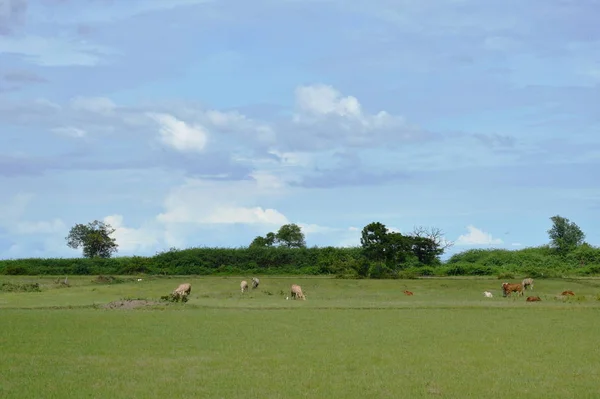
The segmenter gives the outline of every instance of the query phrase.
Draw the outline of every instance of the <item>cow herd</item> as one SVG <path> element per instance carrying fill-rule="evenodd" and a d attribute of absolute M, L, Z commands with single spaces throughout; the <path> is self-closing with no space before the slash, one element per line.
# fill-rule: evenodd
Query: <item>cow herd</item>
<path fill-rule="evenodd" d="M 187 302 L 189 294 L 191 293 L 191 283 L 183 283 L 178 286 L 169 296 L 173 301 Z M 292 284 L 290 296 L 291 294 L 292 299 L 299 299 L 306 300 L 306 298 L 302 291 L 302 287 L 296 284 Z M 249 290 L 249 286 L 247 281 L 243 280 L 240 284 L 241 293 L 243 294 Z M 251 281 L 252 285 L 252 289 L 256 289 L 260 285 L 260 280 L 254 276 Z M 166 299 L 167 297 L 163 297 Z"/>
<path fill-rule="evenodd" d="M 524 296 L 524 291 L 528 289 L 533 290 L 534 286 L 534 280 L 531 278 L 526 278 L 520 283 L 511 283 L 505 282 L 501 284 L 503 297 L 513 296 L 511 295 L 516 292 L 518 296 Z M 172 293 L 170 297 L 177 301 L 187 302 L 188 297 L 191 291 L 191 284 L 185 283 L 178 286 Z M 292 299 L 298 299 L 307 300 L 300 286 L 296 284 L 292 284 L 290 291 L 290 295 Z M 249 283 L 244 279 L 240 284 L 241 293 L 243 294 L 249 291 Z M 259 286 L 260 282 L 259 278 L 253 277 L 251 281 L 252 289 L 255 289 Z M 526 300 L 528 302 L 542 301 L 541 300 L 540 296 L 528 296 Z M 560 295 L 565 296 L 572 296 L 575 294 L 571 291 L 565 291 Z M 488 291 L 484 291 L 484 297 L 492 298 L 493 294 Z M 406 290 L 402 292 L 406 295 L 412 296 L 413 292 Z"/>
<path fill-rule="evenodd" d="M 531 278 L 526 278 L 520 283 L 511 283 L 505 282 L 501 285 L 503 296 L 504 297 L 512 296 L 512 293 L 517 293 L 518 296 L 523 296 L 526 289 L 533 290 L 534 286 L 534 280 Z M 534 302 L 541 301 L 541 298 L 538 296 L 528 296 L 526 299 L 527 302 Z M 565 291 L 561 293 L 561 296 L 572 296 L 575 294 L 571 291 Z M 485 291 L 484 294 L 485 297 L 492 298 L 493 294 L 489 291 Z"/>

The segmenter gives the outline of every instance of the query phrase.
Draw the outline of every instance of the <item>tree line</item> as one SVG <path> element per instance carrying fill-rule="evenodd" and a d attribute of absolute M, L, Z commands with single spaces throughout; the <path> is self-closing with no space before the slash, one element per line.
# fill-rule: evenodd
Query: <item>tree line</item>
<path fill-rule="evenodd" d="M 149 257 L 112 257 L 118 250 L 118 244 L 113 236 L 115 230 L 108 224 L 98 221 L 73 226 L 65 239 L 69 247 L 82 250 L 83 258 L 67 259 L 23 259 L 0 261 L 0 274 L 137 274 L 141 273 L 170 275 L 179 274 L 236 274 L 245 273 L 268 274 L 334 274 L 340 277 L 359 278 L 408 278 L 433 275 L 500 275 L 523 274 L 549 276 L 565 273 L 589 275 L 600 273 L 600 249 L 585 243 L 585 235 L 576 224 L 558 215 L 551 218 L 552 225 L 548 232 L 550 243 L 541 247 L 512 251 L 498 249 L 482 250 L 468 250 L 454 255 L 444 262 L 439 259 L 453 243 L 444 239 L 444 232 L 434 227 L 417 227 L 407 234 L 389 230 L 382 222 L 372 222 L 361 230 L 360 246 L 352 248 L 320 247 L 307 248 L 304 234 L 300 226 L 291 223 L 281 226 L 278 231 L 255 237 L 246 248 L 194 248 L 179 250 L 174 248 Z"/>

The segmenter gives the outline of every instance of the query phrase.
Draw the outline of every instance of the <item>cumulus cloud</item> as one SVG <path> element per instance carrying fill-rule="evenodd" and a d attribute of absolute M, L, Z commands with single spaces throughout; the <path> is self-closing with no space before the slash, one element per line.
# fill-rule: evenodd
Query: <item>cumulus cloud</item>
<path fill-rule="evenodd" d="M 150 227 L 132 228 L 125 226 L 123 216 L 118 214 L 106 216 L 104 222 L 111 225 L 115 230 L 112 236 L 116 239 L 120 252 L 133 253 L 137 251 L 146 251 L 157 248 L 159 246 L 161 233 L 159 230 Z"/>
<path fill-rule="evenodd" d="M 504 241 L 498 238 L 493 238 L 492 235 L 481 230 L 472 225 L 467 226 L 468 233 L 459 236 L 455 243 L 457 245 L 469 246 L 470 245 L 495 245 L 502 244 Z"/>
<path fill-rule="evenodd" d="M 356 97 L 349 95 L 345 96 L 330 85 L 317 84 L 298 87 L 295 92 L 296 102 L 296 109 L 293 119 L 293 127 L 300 132 L 292 136 L 288 135 L 285 139 L 288 145 L 294 150 L 303 149 L 322 150 L 347 146 L 352 147 L 366 147 L 397 146 L 402 144 L 429 139 L 434 135 L 408 123 L 402 116 L 392 115 L 385 111 L 381 111 L 371 114 L 364 111 L 362 106 Z"/>
<path fill-rule="evenodd" d="M 179 151 L 186 152 L 202 152 L 207 144 L 208 138 L 208 133 L 203 126 L 195 125 L 189 125 L 185 122 L 176 118 L 172 115 L 166 114 L 151 113 L 147 115 L 158 123 L 159 127 L 160 138 L 162 143 Z"/>
<path fill-rule="evenodd" d="M 287 217 L 275 209 L 261 206 L 255 203 L 267 195 L 272 189 L 271 187 L 259 186 L 255 180 L 237 182 L 236 184 L 206 181 L 197 179 L 189 179 L 185 184 L 172 190 L 165 199 L 165 211 L 157 216 L 157 220 L 166 224 L 233 224 L 237 223 L 248 224 L 280 225 L 288 223 Z"/>

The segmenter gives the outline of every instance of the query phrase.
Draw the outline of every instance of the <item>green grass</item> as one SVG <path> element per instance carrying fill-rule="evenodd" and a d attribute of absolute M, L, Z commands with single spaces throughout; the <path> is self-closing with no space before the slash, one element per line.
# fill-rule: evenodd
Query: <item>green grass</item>
<path fill-rule="evenodd" d="M 239 291 L 240 277 L 179 277 L 167 279 L 144 277 L 144 281 L 107 285 L 92 284 L 91 277 L 70 277 L 71 288 L 54 288 L 53 278 L 15 277 L 0 279 L 16 283 L 39 282 L 43 292 L 0 292 L 0 398 L 165 398 L 169 397 L 230 398 L 481 398 L 494 396 L 528 398 L 600 398 L 600 352 L 597 335 L 600 325 L 600 280 L 536 280 L 534 293 L 544 300 L 527 304 L 523 298 L 501 298 L 499 279 L 467 278 L 381 281 L 298 277 L 262 277 L 260 288 L 243 296 Z M 99 306 L 126 297 L 156 300 L 183 282 L 192 282 L 190 302 L 130 310 L 108 310 Z M 307 301 L 285 301 L 291 283 L 302 285 Z M 577 295 L 563 302 L 554 297 L 567 288 Z M 483 298 L 483 290 L 493 291 L 494 298 Z M 405 289 L 415 292 L 411 298 L 401 293 Z"/>

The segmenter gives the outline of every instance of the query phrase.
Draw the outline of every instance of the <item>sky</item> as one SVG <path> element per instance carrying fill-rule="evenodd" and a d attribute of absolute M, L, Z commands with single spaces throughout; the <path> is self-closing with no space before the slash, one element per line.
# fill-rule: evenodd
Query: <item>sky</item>
<path fill-rule="evenodd" d="M 378 221 L 407 235 L 417 226 L 440 228 L 454 245 L 445 256 L 472 248 L 522 248 L 547 244 L 552 215 L 567 217 L 585 232 L 588 244 L 600 244 L 600 0 L 345 0 L 0 0 L 0 259 L 31 257 L 80 257 L 82 251 L 67 248 L 65 238 L 73 225 L 100 219 L 114 227 L 120 255 L 152 255 L 170 248 L 247 246 L 255 236 L 278 230 L 282 224 L 295 223 L 302 227 L 308 246 L 358 246 L 362 227 Z"/>

